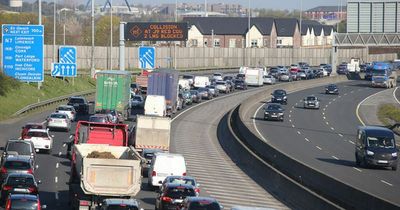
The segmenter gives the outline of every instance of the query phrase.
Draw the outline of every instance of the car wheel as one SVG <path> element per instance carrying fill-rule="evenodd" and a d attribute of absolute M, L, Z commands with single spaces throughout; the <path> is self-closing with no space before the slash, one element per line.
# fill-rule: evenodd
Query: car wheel
<path fill-rule="evenodd" d="M 363 160 L 359 161 L 361 162 L 360 165 L 361 166 L 364 168 L 368 168 L 368 165 L 366 160 L 365 157 L 361 159 Z"/>
<path fill-rule="evenodd" d="M 397 169 L 397 166 L 393 166 L 392 169 L 394 171 L 398 170 Z"/>

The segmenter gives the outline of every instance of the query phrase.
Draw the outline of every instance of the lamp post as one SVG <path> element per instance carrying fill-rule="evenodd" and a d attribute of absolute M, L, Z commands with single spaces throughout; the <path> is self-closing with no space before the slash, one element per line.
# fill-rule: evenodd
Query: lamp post
<path fill-rule="evenodd" d="M 95 73 L 94 56 L 94 41 L 95 43 L 94 36 L 95 32 L 94 11 L 94 0 L 91 0 L 91 32 L 91 50 L 91 77 L 93 78 L 95 77 Z"/>
<path fill-rule="evenodd" d="M 112 0 L 110 0 L 110 70 L 112 70 L 113 66 L 113 62 L 112 58 L 113 54 L 112 52 L 113 44 L 113 25 L 112 8 Z"/>
<path fill-rule="evenodd" d="M 302 9 L 303 5 L 302 0 L 300 0 L 300 21 L 299 25 L 300 35 L 300 47 L 299 45 L 300 53 L 300 59 L 301 63 L 303 59 L 302 56 L 302 48 L 301 50 L 302 42 L 302 17 L 303 7 Z"/>
<path fill-rule="evenodd" d="M 250 0 L 248 0 L 248 32 L 247 32 L 248 34 L 247 47 L 251 47 L 250 33 L 251 19 L 251 10 L 250 5 L 251 7 Z M 250 52 L 249 50 L 248 60 L 248 64 L 250 67 L 251 63 Z"/>
<path fill-rule="evenodd" d="M 56 46 L 56 6 L 57 0 L 54 0 L 54 6 L 53 10 L 54 8 L 53 14 L 54 12 L 53 17 L 53 63 L 57 62 L 56 61 L 56 48 L 55 50 Z"/>

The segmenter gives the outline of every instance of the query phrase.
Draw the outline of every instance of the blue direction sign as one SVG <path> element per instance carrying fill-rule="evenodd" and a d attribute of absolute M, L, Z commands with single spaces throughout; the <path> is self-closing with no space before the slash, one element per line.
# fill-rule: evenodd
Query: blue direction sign
<path fill-rule="evenodd" d="M 77 73 L 77 67 L 75 63 L 52 63 L 52 67 L 51 76 L 69 77 L 76 77 Z"/>
<path fill-rule="evenodd" d="M 70 46 L 61 46 L 59 49 L 59 63 L 76 63 L 77 57 L 76 51 L 76 47 Z"/>
<path fill-rule="evenodd" d="M 2 48 L 2 52 L 3 67 L 5 74 L 19 80 L 27 82 L 43 82 L 44 78 L 43 57 L 43 40 L 44 29 L 42 25 L 20 25 L 2 24 L 2 37 L 3 43 Z"/>
<path fill-rule="evenodd" d="M 139 47 L 139 68 L 144 69 L 154 69 L 155 67 L 155 48 L 153 47 L 145 47 L 141 46 L 143 47 Z"/>

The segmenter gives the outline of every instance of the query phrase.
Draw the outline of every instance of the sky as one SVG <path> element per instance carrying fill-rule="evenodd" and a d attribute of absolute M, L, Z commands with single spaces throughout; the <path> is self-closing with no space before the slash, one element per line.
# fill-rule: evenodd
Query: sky
<path fill-rule="evenodd" d="M 281 9 L 280 10 L 286 9 L 291 10 L 295 9 L 300 10 L 301 1 L 303 5 L 303 11 L 317 6 L 339 6 L 341 1 L 345 5 L 347 0 L 251 0 L 250 1 L 251 8 Z M 205 1 L 207 1 L 207 4 L 218 3 L 223 3 L 227 4 L 229 3 L 240 4 L 247 8 L 249 0 L 129 0 L 127 1 L 131 4 L 158 5 L 166 3 L 174 4 L 176 1 L 179 3 L 200 3 L 204 4 Z M 87 0 L 63 0 L 69 2 L 74 1 L 80 4 L 86 4 Z M 120 5 L 124 4 L 124 0 L 112 0 L 113 4 Z M 103 5 L 106 0 L 95 0 L 95 3 L 98 4 Z M 36 0 L 23 0 L 31 2 Z M 50 2 L 55 0 L 42 0 Z"/>

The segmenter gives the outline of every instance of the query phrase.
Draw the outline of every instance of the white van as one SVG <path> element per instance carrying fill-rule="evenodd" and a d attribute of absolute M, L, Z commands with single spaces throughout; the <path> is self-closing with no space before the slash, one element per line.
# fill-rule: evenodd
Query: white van
<path fill-rule="evenodd" d="M 179 176 L 186 176 L 186 164 L 183 156 L 179 154 L 165 153 L 155 153 L 152 160 L 151 165 L 148 171 L 148 185 L 151 186 L 161 186 L 164 179 L 168 176 L 174 175 Z"/>
<path fill-rule="evenodd" d="M 166 101 L 165 96 L 153 95 L 147 95 L 145 102 L 144 110 L 144 114 L 147 115 L 154 116 L 158 116 L 162 117 L 166 116 Z"/>
<path fill-rule="evenodd" d="M 194 87 L 198 88 L 202 87 L 203 88 L 209 85 L 210 85 L 210 81 L 209 77 L 205 76 L 196 76 L 194 79 Z"/>

